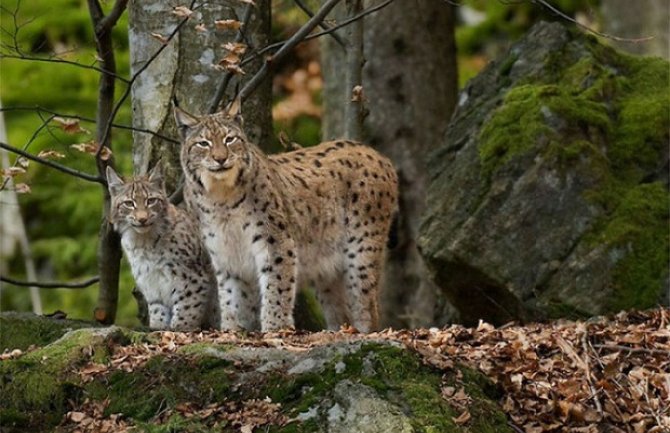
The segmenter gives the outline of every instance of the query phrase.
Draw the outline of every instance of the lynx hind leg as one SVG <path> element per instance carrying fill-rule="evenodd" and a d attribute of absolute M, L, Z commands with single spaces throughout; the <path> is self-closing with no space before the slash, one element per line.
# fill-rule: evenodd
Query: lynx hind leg
<path fill-rule="evenodd" d="M 347 313 L 346 292 L 346 284 L 343 276 L 339 276 L 331 281 L 316 282 L 314 285 L 317 299 L 322 309 L 328 330 L 337 331 L 344 323 L 349 323 L 349 319 Z"/>

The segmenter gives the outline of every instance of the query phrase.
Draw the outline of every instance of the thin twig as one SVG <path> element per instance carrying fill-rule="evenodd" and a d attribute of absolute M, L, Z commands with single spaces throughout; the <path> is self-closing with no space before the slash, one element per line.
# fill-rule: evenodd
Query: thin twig
<path fill-rule="evenodd" d="M 96 66 L 81 63 L 73 61 L 67 60 L 52 56 L 48 57 L 43 57 L 29 56 L 22 54 L 14 54 L 0 53 L 0 59 L 8 59 L 38 62 L 44 62 L 62 64 L 74 66 L 84 69 L 94 70 L 102 74 L 108 75 L 118 80 L 128 84 L 129 80 L 117 74 Z"/>
<path fill-rule="evenodd" d="M 595 35 L 612 40 L 620 42 L 640 43 L 654 39 L 654 37 L 628 38 L 624 38 L 600 32 L 590 27 L 583 24 L 561 11 L 551 4 L 544 0 L 530 0 L 533 2 L 545 7 L 562 18 Z"/>
<path fill-rule="evenodd" d="M 65 118 L 74 119 L 89 123 L 96 123 L 95 119 L 92 118 L 74 114 L 65 114 L 40 106 L 29 107 L 27 106 L 14 106 L 10 107 L 4 107 L 0 108 L 0 112 L 21 111 L 30 111 L 41 112 Z M 129 125 L 115 123 L 111 123 L 113 128 L 128 130 L 135 132 L 150 134 L 161 139 L 176 144 L 180 143 L 177 139 L 163 135 L 155 131 L 143 128 L 140 128 Z"/>
<path fill-rule="evenodd" d="M 378 11 L 392 3 L 394 0 L 386 0 L 386 1 L 376 6 L 368 8 L 356 15 L 348 19 L 342 21 L 329 29 L 309 35 L 301 39 L 299 42 L 304 42 L 310 40 L 329 34 L 342 28 L 368 15 Z M 285 46 L 283 45 L 290 41 L 294 38 L 292 37 L 286 40 L 274 43 L 267 46 L 250 57 L 239 63 L 241 67 L 254 59 L 273 50 Z"/>
<path fill-rule="evenodd" d="M 46 128 L 49 122 L 55 116 L 51 115 L 48 119 L 42 119 L 42 123 L 34 132 L 30 138 L 23 147 L 22 151 L 23 149 L 25 152 L 34 141 L 42 130 L 42 129 Z M 8 177 L 3 180 L 2 186 L 0 186 L 0 191 L 4 190 L 9 182 L 10 178 Z M 18 165 L 19 159 L 18 157 L 12 167 L 15 167 Z"/>
<path fill-rule="evenodd" d="M 271 57 L 265 60 L 264 64 L 260 69 L 247 83 L 242 89 L 238 97 L 243 101 L 256 89 L 265 78 L 273 67 L 284 57 L 298 44 L 303 41 L 308 34 L 316 27 L 341 0 L 327 0 L 321 7 L 292 37 L 285 41 L 279 50 Z"/>
<path fill-rule="evenodd" d="M 99 281 L 99 277 L 93 277 L 83 281 L 74 283 L 56 282 L 46 282 L 24 281 L 17 280 L 8 277 L 0 276 L 0 281 L 17 286 L 24 287 L 37 287 L 46 289 L 65 288 L 77 289 L 89 287 Z"/>
<path fill-rule="evenodd" d="M 593 382 L 593 377 L 590 366 L 588 331 L 588 325 L 585 325 L 581 341 L 583 353 L 585 358 L 584 363 L 586 367 L 586 372 L 587 382 L 589 386 L 596 408 L 601 417 L 605 416 L 604 415 L 601 403 L 594 385 Z"/>
<path fill-rule="evenodd" d="M 219 83 L 216 90 L 215 95 L 208 109 L 209 114 L 215 113 L 218 109 L 224 96 L 229 83 L 234 74 L 231 70 L 226 72 Z M 248 26 L 252 13 L 254 7 L 252 3 L 248 3 L 245 9 L 242 24 L 239 29 L 234 40 L 235 43 L 240 43 L 244 38 L 244 34 L 243 32 Z"/>
<path fill-rule="evenodd" d="M 305 3 L 301 0 L 293 0 L 296 4 L 307 16 L 311 18 L 314 14 Z M 344 49 L 346 49 L 346 43 L 342 39 L 337 33 L 331 33 L 331 37 Z M 331 26 L 322 21 L 318 26 L 324 30 L 330 30 Z"/>
<path fill-rule="evenodd" d="M 621 345 L 607 344 L 593 344 L 593 347 L 603 349 L 613 350 L 626 351 L 632 353 L 640 353 L 657 354 L 666 355 L 670 356 L 670 351 L 667 351 L 659 349 L 638 348 L 634 348 Z"/>
<path fill-rule="evenodd" d="M 103 179 L 97 176 L 82 172 L 57 163 L 34 155 L 3 142 L 0 142 L 0 148 L 1 148 L 26 158 L 62 172 L 88 181 L 103 184 L 105 183 Z"/>

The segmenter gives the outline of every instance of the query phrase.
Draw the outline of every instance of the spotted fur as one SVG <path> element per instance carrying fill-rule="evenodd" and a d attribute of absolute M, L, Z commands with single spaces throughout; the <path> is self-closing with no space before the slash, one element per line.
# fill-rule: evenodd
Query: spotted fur
<path fill-rule="evenodd" d="M 216 326 L 218 322 L 218 309 L 213 311 L 211 305 L 215 303 L 216 285 L 208 256 L 201 243 L 198 229 L 193 218 L 184 211 L 170 204 L 167 198 L 158 169 L 154 169 L 148 177 L 138 177 L 126 183 L 109 167 L 107 176 L 112 202 L 110 219 L 121 238 L 122 245 L 138 287 L 148 304 L 149 326 L 153 329 L 193 330 L 205 326 Z"/>
<path fill-rule="evenodd" d="M 176 109 L 175 116 L 183 137 L 181 161 L 185 176 L 185 198 L 199 218 L 203 240 L 212 258 L 218 286 L 222 329 L 261 329 L 265 331 L 294 327 L 293 311 L 296 288 L 308 284 L 315 289 L 330 329 L 337 329 L 341 324 L 348 323 L 365 332 L 378 326 L 377 300 L 388 232 L 397 204 L 397 176 L 390 161 L 372 149 L 354 142 L 343 140 L 323 143 L 317 146 L 276 155 L 267 156 L 245 136 L 239 118 L 224 112 L 199 118 Z"/>

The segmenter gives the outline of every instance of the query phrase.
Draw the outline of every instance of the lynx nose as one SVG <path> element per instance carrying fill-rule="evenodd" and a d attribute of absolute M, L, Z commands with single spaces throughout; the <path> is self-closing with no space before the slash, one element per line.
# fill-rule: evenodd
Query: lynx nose
<path fill-rule="evenodd" d="M 148 220 L 148 214 L 145 212 L 138 212 L 135 217 L 136 221 L 140 224 L 144 225 Z"/>

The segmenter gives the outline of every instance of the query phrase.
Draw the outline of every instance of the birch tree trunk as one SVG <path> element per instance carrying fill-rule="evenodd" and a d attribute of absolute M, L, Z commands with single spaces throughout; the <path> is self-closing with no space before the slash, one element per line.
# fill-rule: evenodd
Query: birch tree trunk
<path fill-rule="evenodd" d="M 234 41 L 237 35 L 236 30 L 217 30 L 214 21 L 219 20 L 244 20 L 246 4 L 237 0 L 221 0 L 201 4 L 168 47 L 157 57 L 135 83 L 132 90 L 133 126 L 153 130 L 169 137 L 178 137 L 172 116 L 172 98 L 176 97 L 181 107 L 192 114 L 200 115 L 208 112 L 217 88 L 225 72 L 213 67 L 227 52 L 221 44 Z M 131 70 L 135 71 L 144 65 L 162 43 L 150 34 L 169 35 L 181 20 L 172 14 L 173 7 L 183 5 L 184 1 L 143 0 L 131 2 L 129 6 L 129 35 L 131 62 Z M 181 174 L 179 162 L 179 145 L 148 134 L 134 132 L 133 164 L 136 174 L 145 173 L 157 160 L 161 158 L 168 185 L 174 187 Z M 271 133 L 271 80 L 267 79 L 245 103 L 242 111 L 248 135 L 263 147 Z M 267 46 L 270 36 L 270 0 L 256 0 L 248 22 L 243 28 L 244 42 L 250 49 Z M 245 67 L 242 83 L 257 71 L 261 63 L 260 59 Z M 227 103 L 233 98 L 237 79 L 233 77 L 222 102 Z M 204 30 L 196 29 L 197 24 L 204 24 Z"/>
<path fill-rule="evenodd" d="M 426 182 L 425 155 L 440 142 L 456 102 L 457 88 L 456 50 L 454 38 L 454 15 L 452 7 L 446 2 L 426 0 L 394 1 L 380 11 L 365 17 L 364 38 L 363 98 L 367 115 L 364 122 L 363 140 L 394 160 L 400 179 L 400 210 L 398 222 L 397 245 L 389 251 L 384 288 L 380 298 L 382 326 L 413 327 L 443 323 L 449 310 L 436 287 L 431 282 L 415 243 L 420 217 L 424 208 Z M 346 60 L 346 52 L 328 37 L 322 40 L 322 67 L 324 78 L 324 117 L 323 129 L 324 140 L 344 136 L 345 108 L 352 91 L 346 88 L 341 72 Z M 382 0 L 366 0 L 364 8 L 380 4 Z M 345 14 L 341 8 L 338 19 Z M 346 33 L 340 32 L 340 36 L 346 39 Z"/>

